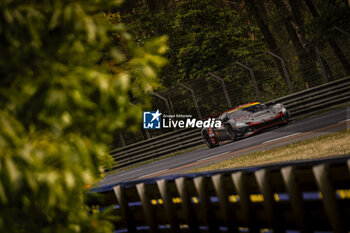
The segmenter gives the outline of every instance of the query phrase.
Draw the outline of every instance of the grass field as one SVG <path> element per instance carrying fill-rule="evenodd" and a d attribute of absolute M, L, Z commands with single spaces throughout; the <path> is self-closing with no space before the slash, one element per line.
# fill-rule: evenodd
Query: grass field
<path fill-rule="evenodd" d="M 253 166 L 270 164 L 291 161 L 295 161 L 309 159 L 316 159 L 342 155 L 346 155 L 350 154 L 350 129 L 343 131 L 329 134 L 309 139 L 303 141 L 280 147 L 249 154 L 227 160 L 214 164 L 192 170 L 187 172 L 197 172 L 232 168 Z"/>

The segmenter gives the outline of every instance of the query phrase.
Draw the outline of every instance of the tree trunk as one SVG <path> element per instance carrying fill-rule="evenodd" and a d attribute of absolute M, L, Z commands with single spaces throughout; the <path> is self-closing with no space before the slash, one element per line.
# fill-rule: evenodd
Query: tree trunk
<path fill-rule="evenodd" d="M 172 5 L 173 3 L 169 0 L 161 0 L 161 3 L 162 7 L 167 13 L 171 11 Z"/>
<path fill-rule="evenodd" d="M 272 52 L 276 53 L 277 55 L 281 57 L 285 60 L 282 54 L 282 53 L 278 47 L 277 43 L 268 25 L 267 19 L 266 19 L 265 15 L 266 12 L 265 7 L 262 2 L 258 1 L 256 2 L 253 0 L 245 0 L 245 2 L 244 6 L 249 15 L 251 15 L 257 24 L 260 30 L 264 37 L 264 39 L 266 43 Z M 280 60 L 274 57 L 274 59 L 277 65 L 278 70 L 282 77 L 284 77 L 284 72 Z"/>
<path fill-rule="evenodd" d="M 156 0 L 146 0 L 147 5 L 150 11 L 153 12 L 158 9 L 158 1 Z"/>
<path fill-rule="evenodd" d="M 329 82 L 330 81 L 336 80 L 334 78 L 334 76 L 328 63 L 321 55 L 321 60 L 324 66 L 326 75 Z"/>
<path fill-rule="evenodd" d="M 144 129 L 141 127 L 140 129 L 142 133 L 144 140 L 146 140 L 150 138 L 151 138 L 149 131 L 146 131 L 146 129 Z"/>
<path fill-rule="evenodd" d="M 327 41 L 333 50 L 337 58 L 340 62 L 344 68 L 345 72 L 350 75 L 350 65 L 346 57 L 343 52 L 340 48 L 336 41 L 332 38 L 328 38 Z M 310 12 L 314 18 L 317 18 L 321 16 L 317 9 L 314 5 L 312 1 L 313 0 L 304 0 L 309 9 Z"/>
<path fill-rule="evenodd" d="M 285 5 L 292 14 L 293 21 L 296 23 L 292 24 L 295 30 L 298 34 L 298 36 L 303 46 L 307 48 L 308 49 L 310 54 L 313 53 L 310 51 L 314 51 L 315 47 L 314 47 L 310 44 L 304 42 L 305 40 L 305 29 L 304 25 L 305 23 L 304 18 L 302 12 L 302 8 L 303 6 L 301 0 L 283 0 L 283 1 Z M 324 65 L 325 69 L 326 75 L 328 77 L 328 81 L 333 79 L 333 75 L 327 61 L 322 57 L 321 57 L 323 65 Z M 313 10 L 315 11 L 317 15 L 317 13 L 316 9 Z M 306 0 L 309 1 L 311 0 Z"/>
<path fill-rule="evenodd" d="M 300 68 L 304 81 L 308 83 L 310 87 L 320 85 L 322 82 L 322 78 L 317 68 L 313 53 L 306 47 L 304 48 L 301 43 L 300 44 L 299 38 L 290 21 L 290 19 L 286 19 L 285 21 L 285 25 L 287 29 L 290 38 L 297 53 L 299 60 L 298 58 Z M 275 0 L 278 1 L 280 0 Z"/>
<path fill-rule="evenodd" d="M 310 12 L 315 18 L 320 16 L 319 12 L 318 12 L 316 7 L 314 5 L 312 1 L 313 0 L 304 0 L 309 9 Z"/>
<path fill-rule="evenodd" d="M 284 24 L 298 56 L 299 65 L 301 70 L 304 81 L 308 83 L 310 86 L 314 86 L 318 85 L 322 83 L 322 79 L 321 75 L 318 70 L 316 65 L 313 53 L 307 48 L 304 48 L 296 31 L 292 24 L 291 18 L 289 17 L 289 13 L 287 9 L 283 3 L 279 0 L 273 0 L 277 8 L 281 13 L 284 17 Z"/>
<path fill-rule="evenodd" d="M 350 76 L 350 65 L 345 55 L 337 43 L 333 38 L 328 38 L 328 42 L 334 51 L 338 59 L 342 65 L 347 74 L 349 74 Z"/>

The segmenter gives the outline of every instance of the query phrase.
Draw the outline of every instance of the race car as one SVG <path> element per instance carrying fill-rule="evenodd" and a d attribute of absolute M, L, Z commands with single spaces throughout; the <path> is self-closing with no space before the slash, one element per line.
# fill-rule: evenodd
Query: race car
<path fill-rule="evenodd" d="M 202 129 L 201 133 L 203 140 L 207 145 L 210 148 L 220 145 L 220 142 L 227 141 L 236 141 L 236 140 L 248 137 L 265 129 L 275 126 L 279 126 L 288 124 L 290 115 L 289 111 L 280 103 L 274 104 L 267 106 L 265 104 L 258 102 L 254 102 L 245 104 L 229 110 L 223 113 L 214 120 L 221 120 L 221 127 L 211 127 Z"/>

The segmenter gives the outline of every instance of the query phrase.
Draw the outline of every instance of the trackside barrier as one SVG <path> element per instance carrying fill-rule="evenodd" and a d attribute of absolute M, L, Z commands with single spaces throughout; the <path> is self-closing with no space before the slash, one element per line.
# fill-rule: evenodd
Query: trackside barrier
<path fill-rule="evenodd" d="M 350 156 L 333 159 L 303 162 L 296 162 L 250 168 L 180 175 L 166 176 L 130 182 L 125 182 L 93 189 L 91 193 L 87 194 L 87 203 L 94 208 L 100 210 L 111 209 L 112 215 L 117 216 L 115 222 L 115 233 L 130 232 L 331 232 L 350 232 L 350 226 Z"/>
<path fill-rule="evenodd" d="M 123 167 L 133 164 L 159 157 L 176 151 L 186 149 L 200 144 L 198 142 L 202 140 L 200 133 L 201 130 L 197 128 L 184 128 L 186 129 L 176 130 L 174 134 L 174 132 L 167 133 L 157 137 L 152 138 L 117 149 L 112 151 L 111 154 L 114 160 L 118 162 L 112 169 Z"/>
<path fill-rule="evenodd" d="M 112 170 L 128 166 L 175 152 L 203 144 L 199 129 L 187 128 L 168 133 L 146 140 L 139 142 L 120 148 L 115 149 L 110 152 L 111 155 L 117 163 L 116 165 L 112 167 Z M 280 98 L 267 102 L 266 105 L 274 102 L 283 103 L 290 112 L 292 117 L 292 119 L 325 108 L 350 101 L 350 77 L 344 78 L 302 91 Z"/>

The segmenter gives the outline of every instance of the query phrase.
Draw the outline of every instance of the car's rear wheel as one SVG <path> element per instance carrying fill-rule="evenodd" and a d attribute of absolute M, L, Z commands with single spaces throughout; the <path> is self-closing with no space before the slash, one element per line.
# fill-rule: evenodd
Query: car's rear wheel
<path fill-rule="evenodd" d="M 227 135 L 228 133 L 231 142 L 234 142 L 236 139 L 236 134 L 233 129 L 229 124 L 226 129 L 227 131 Z"/>
<path fill-rule="evenodd" d="M 208 148 L 210 149 L 216 146 L 212 143 L 212 142 L 208 134 L 207 133 L 203 133 L 205 134 L 201 137 L 203 137 L 203 141 L 207 144 Z"/>

